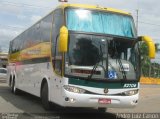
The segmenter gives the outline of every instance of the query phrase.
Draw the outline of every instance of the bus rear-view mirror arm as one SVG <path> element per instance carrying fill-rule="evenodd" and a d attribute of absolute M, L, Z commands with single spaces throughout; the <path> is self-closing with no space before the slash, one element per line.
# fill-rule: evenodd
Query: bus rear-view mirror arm
<path fill-rule="evenodd" d="M 150 59 L 154 59 L 155 57 L 155 44 L 152 39 L 151 37 L 147 36 L 140 36 L 138 37 L 139 41 L 144 41 L 147 45 L 149 50 L 148 55 Z"/>

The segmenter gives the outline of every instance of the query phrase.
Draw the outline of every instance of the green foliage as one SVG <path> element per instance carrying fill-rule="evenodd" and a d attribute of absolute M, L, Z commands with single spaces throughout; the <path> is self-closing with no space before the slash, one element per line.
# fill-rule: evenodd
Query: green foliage
<path fill-rule="evenodd" d="M 160 64 L 156 63 L 152 63 L 149 57 L 148 56 L 149 49 L 148 48 L 147 44 L 145 42 L 141 42 L 140 46 L 141 56 L 141 67 L 142 75 L 146 77 L 150 77 L 159 78 L 160 76 Z M 157 53 L 160 49 L 159 48 L 159 44 L 155 44 L 156 51 Z"/>
<path fill-rule="evenodd" d="M 142 75 L 145 76 L 149 76 L 150 72 L 149 74 L 150 71 L 150 67 L 151 63 L 149 56 L 148 58 L 148 54 L 149 50 L 147 44 L 145 42 L 141 42 L 140 46 L 141 56 L 141 66 L 142 70 L 141 68 L 142 72 Z"/>
<path fill-rule="evenodd" d="M 155 46 L 156 52 L 160 51 L 160 44 L 158 43 L 156 43 Z"/>

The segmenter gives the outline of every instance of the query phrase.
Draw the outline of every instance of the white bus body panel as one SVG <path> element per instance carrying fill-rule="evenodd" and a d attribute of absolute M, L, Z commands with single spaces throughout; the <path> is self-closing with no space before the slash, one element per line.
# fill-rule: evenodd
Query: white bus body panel
<path fill-rule="evenodd" d="M 117 108 L 118 107 L 122 108 L 125 107 L 125 108 L 134 107 L 138 103 L 134 103 L 138 100 L 139 94 L 139 93 L 135 95 L 131 96 L 113 96 L 109 95 L 110 94 L 115 94 L 130 90 L 134 90 L 132 88 L 116 89 L 109 89 L 108 95 L 102 95 L 101 93 L 102 93 L 104 89 L 100 88 L 88 87 L 82 86 L 72 85 L 80 88 L 85 89 L 91 92 L 93 92 L 96 94 L 81 94 L 70 92 L 65 90 L 63 86 L 68 84 L 68 78 L 57 76 L 59 75 L 54 74 L 51 63 L 49 62 L 45 63 L 30 64 L 24 65 L 17 65 L 15 69 L 14 66 L 8 66 L 10 75 L 15 75 L 16 88 L 17 88 L 24 91 L 36 96 L 40 97 L 41 87 L 42 80 L 45 78 L 47 80 L 49 91 L 49 101 L 65 107 L 94 107 L 92 108 L 100 107 L 104 107 L 108 108 L 109 107 L 113 107 Z M 100 98 L 104 98 L 111 99 L 111 104 L 99 104 L 98 101 Z M 76 101 L 72 102 L 70 101 L 66 101 L 65 98 L 73 99 Z M 9 80 L 7 81 L 9 84 Z M 139 85 L 138 88 L 136 89 L 139 89 Z M 9 75 L 8 78 L 9 79 Z"/>

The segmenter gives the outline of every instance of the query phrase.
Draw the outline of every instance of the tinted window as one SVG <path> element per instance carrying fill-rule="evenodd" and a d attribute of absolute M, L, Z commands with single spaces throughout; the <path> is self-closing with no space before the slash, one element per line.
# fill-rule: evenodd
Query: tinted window
<path fill-rule="evenodd" d="M 25 43 L 26 47 L 26 48 L 30 47 L 36 44 L 36 41 L 34 36 L 39 34 L 35 34 L 35 26 L 32 26 L 28 31 L 28 35 L 26 37 L 26 45 Z"/>
<path fill-rule="evenodd" d="M 41 42 L 41 38 L 40 27 L 40 22 L 39 22 L 33 26 L 32 37 L 33 37 L 32 41 L 33 40 L 32 42 L 33 44 L 37 44 Z"/>
<path fill-rule="evenodd" d="M 28 46 L 27 37 L 29 34 L 28 35 L 28 30 L 26 31 L 22 34 L 23 47 L 23 49 L 27 48 Z"/>
<path fill-rule="evenodd" d="M 17 53 L 20 49 L 20 36 L 18 36 L 15 40 L 16 44 L 15 42 L 15 50 Z"/>
<path fill-rule="evenodd" d="M 60 28 L 62 26 L 63 22 L 63 13 L 61 9 L 57 10 L 54 11 L 53 24 L 53 29 L 52 38 L 54 44 L 56 40 L 56 38 L 57 38 L 59 34 Z"/>
<path fill-rule="evenodd" d="M 16 42 L 17 41 L 13 40 L 12 45 L 12 53 L 15 53 L 16 51 Z"/>
<path fill-rule="evenodd" d="M 52 19 L 53 17 L 51 13 L 50 15 L 49 15 L 42 20 L 40 26 L 41 33 L 41 37 L 42 41 L 50 41 L 51 30 L 52 26 Z"/>
<path fill-rule="evenodd" d="M 60 29 L 63 24 L 63 11 L 60 9 L 54 11 L 53 21 L 53 25 L 52 40 L 52 53 L 53 59 L 52 57 L 53 61 L 54 68 L 56 72 L 56 73 L 61 74 L 62 72 L 62 54 L 58 52 L 58 47 L 59 35 Z"/>
<path fill-rule="evenodd" d="M 50 41 L 51 32 L 52 24 L 52 17 L 53 19 L 52 13 L 46 17 L 39 22 L 34 25 L 24 32 L 19 36 L 12 41 L 10 43 L 10 47 L 9 51 L 10 53 L 14 53 L 20 50 L 33 46 L 43 41 Z"/>
<path fill-rule="evenodd" d="M 14 41 L 10 41 L 9 49 L 9 53 L 12 53 L 13 51 L 13 47 L 12 49 L 13 45 L 12 46 L 13 42 Z"/>

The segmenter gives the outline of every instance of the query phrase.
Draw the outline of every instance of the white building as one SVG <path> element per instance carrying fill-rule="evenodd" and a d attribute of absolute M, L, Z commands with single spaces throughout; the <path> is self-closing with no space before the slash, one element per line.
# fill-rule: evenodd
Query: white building
<path fill-rule="evenodd" d="M 0 56 L 0 67 L 4 67 L 5 68 L 7 66 L 8 62 L 8 53 L 2 53 L 1 51 Z"/>

